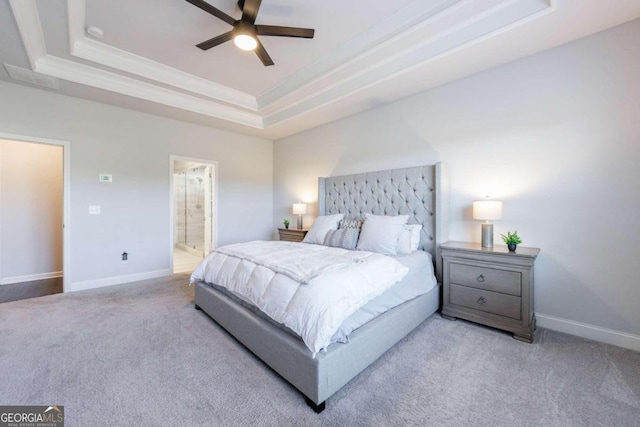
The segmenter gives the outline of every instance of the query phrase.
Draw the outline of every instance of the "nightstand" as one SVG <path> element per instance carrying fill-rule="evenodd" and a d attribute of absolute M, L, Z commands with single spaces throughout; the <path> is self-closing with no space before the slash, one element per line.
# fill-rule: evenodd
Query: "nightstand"
<path fill-rule="evenodd" d="M 514 338 L 529 343 L 534 342 L 535 316 L 533 309 L 534 299 L 534 262 L 541 249 L 518 246 L 516 252 L 509 252 L 506 246 L 495 246 L 491 248 L 482 248 L 479 243 L 447 242 L 441 246 L 443 265 L 443 301 L 442 316 L 449 319 L 460 318 L 511 332 Z"/>
<path fill-rule="evenodd" d="M 279 234 L 279 239 L 282 241 L 301 242 L 304 238 L 308 231 L 308 229 L 294 229 L 278 228 Z"/>

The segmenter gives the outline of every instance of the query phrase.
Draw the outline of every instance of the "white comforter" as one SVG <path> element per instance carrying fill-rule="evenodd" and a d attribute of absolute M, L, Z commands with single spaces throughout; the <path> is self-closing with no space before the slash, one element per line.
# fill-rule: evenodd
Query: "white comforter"
<path fill-rule="evenodd" d="M 298 334 L 314 355 L 328 346 L 333 335 L 345 319 L 374 298 L 380 295 L 408 273 L 408 269 L 397 261 L 381 254 L 308 244 L 276 241 L 272 242 L 254 242 L 225 246 L 211 253 L 196 269 L 191 276 L 191 282 L 202 281 L 212 283 L 225 288 L 259 308 L 275 321 L 286 326 Z"/>

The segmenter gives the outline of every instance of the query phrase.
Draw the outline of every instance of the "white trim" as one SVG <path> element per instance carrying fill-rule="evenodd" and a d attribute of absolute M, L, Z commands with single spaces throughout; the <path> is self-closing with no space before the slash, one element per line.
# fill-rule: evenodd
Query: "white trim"
<path fill-rule="evenodd" d="M 100 42 L 89 38 L 85 36 L 85 14 L 86 4 L 85 0 L 67 0 L 67 9 L 69 40 L 69 51 L 71 55 L 132 74 L 194 93 L 254 111 L 257 111 L 257 102 L 255 97 L 246 93 L 176 69 L 146 58 Z"/>
<path fill-rule="evenodd" d="M 211 189 L 213 193 L 213 224 L 212 249 L 217 248 L 218 222 L 218 169 L 218 161 L 174 155 L 170 155 L 169 158 L 170 163 L 169 168 L 169 215 L 169 248 L 170 268 L 173 272 L 174 262 L 173 258 L 175 245 L 174 238 L 174 161 L 179 161 L 196 162 L 205 165 L 213 166 L 213 185 Z"/>
<path fill-rule="evenodd" d="M 5 139 L 9 140 L 60 146 L 63 148 L 63 249 L 63 292 L 67 292 L 67 288 L 71 271 L 70 228 L 70 142 L 68 141 L 46 138 L 29 136 L 0 132 L 0 139 Z"/>
<path fill-rule="evenodd" d="M 86 4 L 85 0 L 67 0 L 67 16 L 69 51 L 72 55 L 73 54 L 75 42 L 85 37 L 85 28 Z"/>
<path fill-rule="evenodd" d="M 163 269 L 159 270 L 111 277 L 100 279 L 81 281 L 70 283 L 65 292 L 73 292 L 121 284 L 164 277 L 172 275 L 171 269 Z"/>
<path fill-rule="evenodd" d="M 323 57 L 296 73 L 280 84 L 264 92 L 258 96 L 257 103 L 259 108 L 264 108 L 301 89 L 316 82 L 357 61 L 364 55 L 377 48 L 387 40 L 412 29 L 412 27 L 446 10 L 469 2 L 469 0 L 446 0 L 435 6 L 430 2 L 415 2 L 397 12 L 378 25 L 359 35 L 330 54 Z"/>
<path fill-rule="evenodd" d="M 71 54 L 76 57 L 97 63 L 151 80 L 216 100 L 254 111 L 258 110 L 256 98 L 248 94 L 188 73 L 122 50 L 90 39 L 85 38 L 75 42 Z"/>
<path fill-rule="evenodd" d="M 59 278 L 64 276 L 62 271 L 57 272 L 41 273 L 37 274 L 18 276 L 4 278 L 0 281 L 0 285 L 6 285 L 18 283 L 34 281 L 55 278 Z"/>
<path fill-rule="evenodd" d="M 260 115 L 210 101 L 204 99 L 165 88 L 107 71 L 50 55 L 46 55 L 37 61 L 35 70 L 39 73 L 73 82 L 102 89 L 121 94 L 178 108 L 260 129 L 263 129 L 263 121 Z"/>
<path fill-rule="evenodd" d="M 636 335 L 605 328 L 593 325 L 543 314 L 536 313 L 537 325 L 541 327 L 596 341 L 621 347 L 640 352 L 640 335 Z"/>
<path fill-rule="evenodd" d="M 283 93 L 276 99 L 270 101 L 273 111 L 268 111 L 268 105 L 264 105 L 260 95 L 257 102 L 264 119 L 263 123 L 266 129 L 272 126 L 311 112 L 335 103 L 387 81 L 400 78 L 408 73 L 463 50 L 553 11 L 553 7 L 549 6 L 504 25 L 500 24 L 489 30 L 482 26 L 483 19 L 509 10 L 517 1 L 513 0 L 495 5 L 479 13 L 464 15 L 445 29 L 426 38 L 418 31 L 429 31 L 429 20 L 441 18 L 461 8 L 449 8 L 434 15 L 428 20 L 409 29 L 389 40 L 367 51 L 329 72 L 298 88 L 292 93 Z M 381 52 L 383 48 L 400 44 L 406 37 L 423 38 L 420 43 L 410 43 L 408 48 L 400 50 L 396 53 L 387 55 L 378 55 L 378 58 L 370 59 L 374 55 Z M 342 77 L 326 82 L 322 81 L 332 74 L 341 72 Z M 466 33 L 472 34 L 477 31 L 481 33 L 470 36 L 466 42 L 462 35 Z M 510 14 L 506 13 L 505 19 L 509 19 Z"/>
<path fill-rule="evenodd" d="M 33 70 L 38 73 L 180 109 L 262 130 L 341 102 L 388 80 L 401 78 L 404 74 L 541 16 L 556 9 L 555 0 L 442 0 L 426 2 L 413 2 L 344 45 L 317 60 L 257 97 L 88 38 L 84 33 L 86 0 L 67 0 L 67 10 L 69 49 L 71 55 L 135 76 L 134 78 L 100 68 L 47 54 L 36 0 L 9 0 Z M 488 27 L 485 18 L 494 15 L 499 23 Z M 405 43 L 407 39 L 423 41 L 419 44 Z"/>
<path fill-rule="evenodd" d="M 40 58 L 46 55 L 46 46 L 37 8 L 35 1 L 13 0 L 9 0 L 10 5 L 28 57 L 31 65 L 31 68 L 35 70 L 35 64 Z"/>
<path fill-rule="evenodd" d="M 67 0 L 67 26 L 69 30 L 69 52 L 73 53 L 73 47 L 76 41 L 84 38 L 85 30 L 85 24 L 86 4 L 85 0 Z"/>

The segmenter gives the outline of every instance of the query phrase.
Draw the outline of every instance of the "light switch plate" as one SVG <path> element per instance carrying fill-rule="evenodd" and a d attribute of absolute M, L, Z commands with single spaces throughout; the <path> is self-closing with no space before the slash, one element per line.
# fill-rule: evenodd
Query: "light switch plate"
<path fill-rule="evenodd" d="M 89 214 L 94 214 L 98 215 L 101 213 L 100 209 L 100 205 L 90 205 L 89 208 Z"/>
<path fill-rule="evenodd" d="M 99 174 L 99 178 L 100 182 L 109 182 L 109 183 L 113 182 L 113 179 L 111 174 Z"/>

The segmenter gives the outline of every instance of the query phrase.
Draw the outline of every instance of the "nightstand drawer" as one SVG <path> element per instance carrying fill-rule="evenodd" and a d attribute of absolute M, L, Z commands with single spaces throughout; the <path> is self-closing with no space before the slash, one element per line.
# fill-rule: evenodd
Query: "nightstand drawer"
<path fill-rule="evenodd" d="M 503 316 L 518 320 L 521 320 L 521 300 L 519 297 L 483 290 L 451 284 L 449 294 L 449 303 Z"/>
<path fill-rule="evenodd" d="M 455 263 L 450 263 L 450 282 L 460 285 L 518 296 L 521 296 L 522 278 L 520 272 L 497 269 L 479 266 Z"/>
<path fill-rule="evenodd" d="M 303 240 L 308 230 L 309 229 L 288 229 L 278 228 L 280 241 L 300 242 Z"/>

